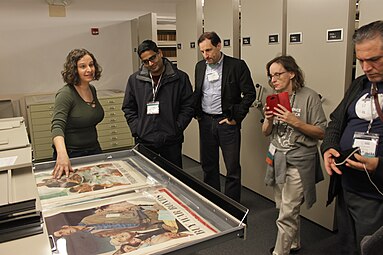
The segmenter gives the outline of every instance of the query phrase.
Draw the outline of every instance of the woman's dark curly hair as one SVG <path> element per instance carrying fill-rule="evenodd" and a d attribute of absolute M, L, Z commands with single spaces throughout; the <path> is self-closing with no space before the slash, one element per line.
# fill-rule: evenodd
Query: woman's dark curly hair
<path fill-rule="evenodd" d="M 92 53 L 85 49 L 75 49 L 70 52 L 69 53 L 64 64 L 64 69 L 61 73 L 64 81 L 66 84 L 74 86 L 80 83 L 80 78 L 78 73 L 77 66 L 78 61 L 86 55 L 88 55 L 92 58 L 95 69 L 94 80 L 99 80 L 101 76 L 102 68 L 98 63 L 96 59 Z"/>

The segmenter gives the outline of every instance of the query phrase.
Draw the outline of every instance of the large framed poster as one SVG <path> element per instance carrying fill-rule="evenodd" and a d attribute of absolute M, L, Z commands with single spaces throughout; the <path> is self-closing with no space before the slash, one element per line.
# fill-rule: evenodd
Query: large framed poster
<path fill-rule="evenodd" d="M 219 232 L 215 227 L 180 201 L 166 188 L 159 188 L 140 193 L 121 195 L 94 201 L 85 202 L 45 211 L 45 219 L 48 232 L 56 243 L 65 243 L 67 255 L 116 254 L 152 254 L 162 252 L 181 244 L 209 237 Z"/>

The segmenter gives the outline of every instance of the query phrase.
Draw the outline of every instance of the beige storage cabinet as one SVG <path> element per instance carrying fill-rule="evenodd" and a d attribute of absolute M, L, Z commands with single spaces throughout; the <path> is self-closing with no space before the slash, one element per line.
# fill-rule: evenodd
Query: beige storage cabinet
<path fill-rule="evenodd" d="M 99 91 L 98 94 L 99 100 L 105 112 L 104 120 L 97 125 L 98 137 L 101 146 L 103 150 L 117 149 L 119 148 L 130 147 L 134 145 L 134 141 L 121 108 L 124 96 L 122 92 L 111 91 Z"/>
<path fill-rule="evenodd" d="M 99 100 L 105 112 L 105 116 L 103 121 L 97 125 L 98 137 L 101 147 L 105 151 L 110 150 L 125 149 L 134 145 L 134 141 L 121 108 L 124 95 L 123 91 L 107 90 L 101 90 L 97 92 Z M 33 151 L 33 156 L 35 160 L 51 159 L 53 152 L 51 138 L 51 120 L 53 112 L 55 94 L 48 94 L 46 95 L 33 95 L 25 97 L 25 104 L 27 109 L 28 121 L 28 125 Z"/>

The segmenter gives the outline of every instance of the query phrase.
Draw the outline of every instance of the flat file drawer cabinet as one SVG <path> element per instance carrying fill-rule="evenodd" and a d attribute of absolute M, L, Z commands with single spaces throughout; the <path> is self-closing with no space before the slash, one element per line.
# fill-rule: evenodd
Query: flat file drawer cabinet
<path fill-rule="evenodd" d="M 129 128 L 127 124 L 123 113 L 121 109 L 124 95 L 122 91 L 108 90 L 97 90 L 98 98 L 105 112 L 105 116 L 103 121 L 97 125 L 98 137 L 101 146 L 104 151 L 111 150 L 125 149 L 134 145 L 134 141 Z M 27 108 L 28 122 L 28 127 L 33 150 L 33 156 L 35 160 L 40 160 L 51 159 L 53 152 L 51 138 L 51 120 L 53 112 L 55 94 L 47 94 L 45 95 L 34 95 L 25 97 L 25 104 Z"/>

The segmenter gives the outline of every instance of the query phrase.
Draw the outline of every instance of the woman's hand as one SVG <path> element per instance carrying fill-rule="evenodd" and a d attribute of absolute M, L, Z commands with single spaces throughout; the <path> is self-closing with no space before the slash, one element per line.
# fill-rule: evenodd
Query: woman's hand
<path fill-rule="evenodd" d="M 295 114 L 286 109 L 285 107 L 280 104 L 279 103 L 277 108 L 275 108 L 276 112 L 273 114 L 275 115 L 277 120 L 284 122 L 293 127 L 297 127 L 302 121 L 297 117 L 296 118 Z"/>
<path fill-rule="evenodd" d="M 54 178 L 61 178 L 61 176 L 65 173 L 66 176 L 69 177 L 70 172 L 73 172 L 73 170 L 71 166 L 71 163 L 67 154 L 62 153 L 57 155 L 56 165 L 55 166 L 52 174 Z"/>
<path fill-rule="evenodd" d="M 266 103 L 263 109 L 264 111 L 264 113 L 265 119 L 272 123 L 274 118 L 274 113 L 267 105 Z"/>
<path fill-rule="evenodd" d="M 60 136 L 57 136 L 53 138 L 53 143 L 55 147 L 57 154 L 56 164 L 52 173 L 53 177 L 56 178 L 61 178 L 61 177 L 64 172 L 67 177 L 68 177 L 70 172 L 73 171 L 66 148 L 65 144 L 64 137 Z"/>

